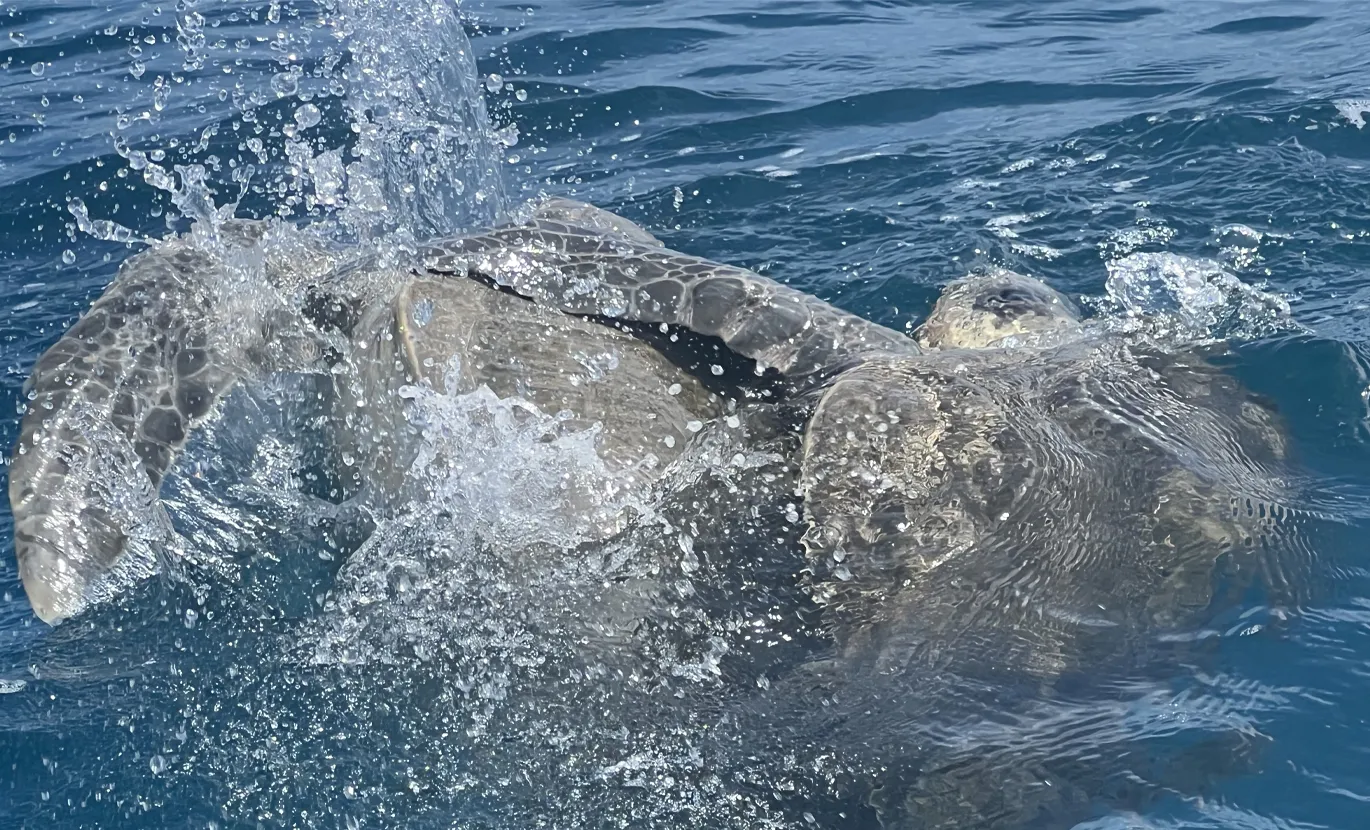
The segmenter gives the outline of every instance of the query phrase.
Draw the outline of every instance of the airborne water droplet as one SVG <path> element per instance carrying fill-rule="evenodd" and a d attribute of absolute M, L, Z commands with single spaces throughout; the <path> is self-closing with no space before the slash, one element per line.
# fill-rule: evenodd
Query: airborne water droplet
<path fill-rule="evenodd" d="M 296 94 L 299 85 L 300 71 L 297 67 L 292 67 L 289 71 L 279 73 L 273 76 L 270 82 L 271 87 L 279 97 L 289 97 Z"/>
<path fill-rule="evenodd" d="M 76 260 L 76 253 L 70 249 L 67 249 L 62 252 L 61 257 L 63 263 L 69 265 L 74 264 Z"/>
<path fill-rule="evenodd" d="M 166 760 L 161 754 L 152 756 L 149 762 L 151 770 L 154 774 L 160 774 L 166 771 L 168 764 Z"/>
<path fill-rule="evenodd" d="M 45 64 L 41 61 L 33 63 L 30 69 L 31 74 L 37 77 L 43 76 L 45 69 Z"/>
<path fill-rule="evenodd" d="M 318 107 L 312 104 L 304 104 L 294 112 L 294 120 L 300 129 L 308 129 L 318 124 L 321 119 L 321 113 Z"/>
<path fill-rule="evenodd" d="M 158 76 L 154 82 L 153 95 L 153 104 L 156 111 L 162 111 L 166 105 L 170 90 L 169 86 L 166 80 L 163 76 Z"/>
<path fill-rule="evenodd" d="M 504 81 L 501 75 L 497 73 L 490 73 L 485 80 L 485 85 L 487 90 L 492 93 L 497 93 L 504 87 Z"/>

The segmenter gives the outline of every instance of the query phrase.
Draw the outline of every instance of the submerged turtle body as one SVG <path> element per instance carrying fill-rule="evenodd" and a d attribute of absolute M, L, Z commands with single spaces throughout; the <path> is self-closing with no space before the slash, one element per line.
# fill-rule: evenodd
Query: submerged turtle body
<path fill-rule="evenodd" d="M 354 469 L 375 492 L 394 499 L 415 453 L 418 430 L 406 420 L 401 386 L 423 383 L 455 396 L 485 386 L 501 397 L 516 396 L 561 419 L 565 430 L 599 429 L 598 453 L 625 489 L 649 485 L 677 457 L 702 424 L 721 412 L 719 399 L 650 346 L 612 327 L 569 316 L 474 281 L 436 279 L 401 268 L 381 268 L 355 251 L 334 249 L 286 228 L 274 230 L 265 223 L 233 221 L 213 230 L 170 239 L 130 258 L 91 309 L 38 360 L 30 381 L 31 400 L 9 472 L 20 576 L 38 617 L 55 624 L 79 611 L 90 588 L 120 564 L 138 516 L 155 506 L 159 486 L 190 434 L 240 380 L 288 369 L 322 370 L 330 326 L 353 342 L 333 374 L 342 416 L 338 438 L 360 458 Z M 528 221 L 566 227 L 557 220 L 576 220 L 583 232 L 627 244 L 657 244 L 654 238 L 631 223 L 583 204 L 552 200 Z M 621 528 L 624 516 L 603 516 L 595 535 L 603 537 Z M 600 493 L 568 494 L 567 512 L 583 508 Z"/>
<path fill-rule="evenodd" d="M 789 703 L 795 718 L 763 717 L 782 744 L 807 734 L 818 753 L 839 745 L 875 769 L 893 768 L 913 748 L 944 740 L 929 723 L 974 722 L 1009 704 L 1003 690 L 1018 688 L 1028 700 L 1067 678 L 1088 678 L 1105 664 L 1125 664 L 1163 631 L 1195 623 L 1210 604 L 1217 569 L 1226 554 L 1257 550 L 1280 531 L 1285 446 L 1275 414 L 1200 356 L 1161 349 L 1139 338 L 1089 327 L 1069 300 L 1037 280 L 1004 270 L 975 275 L 949 285 L 913 339 L 750 272 L 642 242 L 617 241 L 607 251 L 600 240 L 573 227 L 529 225 L 432 245 L 424 261 L 435 273 L 476 275 L 568 312 L 677 327 L 722 340 L 731 350 L 789 378 L 808 413 L 803 426 L 801 481 L 813 593 L 825 606 L 834 652 L 794 685 L 815 690 Z M 947 826 L 970 826 L 999 774 L 989 769 L 978 783 L 947 791 L 939 805 L 903 803 L 898 788 L 881 793 L 893 824 L 946 811 Z"/>

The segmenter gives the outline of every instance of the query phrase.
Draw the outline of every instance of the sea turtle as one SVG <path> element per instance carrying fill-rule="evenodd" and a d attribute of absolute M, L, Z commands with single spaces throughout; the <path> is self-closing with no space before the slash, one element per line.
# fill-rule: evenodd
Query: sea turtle
<path fill-rule="evenodd" d="M 971 548 L 1002 547 L 1010 583 L 1040 578 L 1033 591 L 1037 604 L 1059 589 L 1068 627 L 1081 621 L 1064 609 L 1080 594 L 1097 617 L 1099 593 L 1081 590 L 1090 579 L 1109 595 L 1154 602 L 1145 612 L 1168 623 L 1175 603 L 1203 603 L 1202 598 L 1177 592 L 1195 564 L 1206 574 L 1218 548 L 1252 541 L 1287 494 L 1278 474 L 1287 451 L 1278 417 L 1268 405 L 1192 351 L 1163 349 L 1108 327 L 1091 327 L 1069 299 L 1038 280 L 1000 268 L 950 283 L 912 338 L 752 272 L 666 249 L 655 241 L 609 238 L 569 225 L 543 222 L 433 243 L 422 252 L 429 273 L 473 276 L 570 313 L 680 329 L 721 341 L 728 349 L 788 378 L 796 396 L 813 407 L 804 425 L 801 490 L 809 529 L 804 542 L 815 567 L 833 575 L 833 601 L 849 594 L 923 592 L 930 576 Z M 851 608 L 877 608 L 862 599 Z M 1014 561 L 1029 550 L 1032 561 Z"/>
<path fill-rule="evenodd" d="M 433 274 L 475 276 L 565 311 L 690 332 L 721 344 L 789 381 L 803 430 L 799 485 L 807 528 L 804 539 L 813 596 L 823 604 L 834 645 L 829 658 L 813 661 L 792 685 L 814 690 L 790 705 L 803 728 L 771 711 L 770 727 L 790 749 L 807 734 L 816 758 L 849 750 L 865 769 L 890 769 L 932 744 L 973 740 L 942 728 L 996 717 L 1008 707 L 1051 700 L 1051 689 L 1109 682 L 1104 665 L 1135 667 L 1162 631 L 1193 625 L 1210 606 L 1219 562 L 1247 571 L 1260 567 L 1287 517 L 1286 445 L 1277 413 L 1194 350 L 1172 349 L 1083 319 L 1073 302 L 1037 279 L 997 268 L 952 282 L 912 338 L 752 272 L 671 250 L 642 240 L 607 240 L 569 226 L 528 225 L 431 244 L 423 262 Z M 916 826 L 976 826 L 974 816 L 995 811 L 1022 817 L 1046 789 L 1021 758 L 980 769 L 976 784 L 954 784 L 955 774 L 875 791 L 890 823 L 916 820 Z"/>
<path fill-rule="evenodd" d="M 101 297 L 36 363 L 27 387 L 30 402 L 8 471 L 20 576 L 36 615 L 53 625 L 81 609 L 88 590 L 120 563 L 138 514 L 156 501 L 159 486 L 190 433 L 240 379 L 292 368 L 319 371 L 323 355 L 333 352 L 342 450 L 360 483 L 392 502 L 414 453 L 417 428 L 406 421 L 400 387 L 421 382 L 453 396 L 487 386 L 499 397 L 518 396 L 572 429 L 599 428 L 598 452 L 620 491 L 648 486 L 723 407 L 721 399 L 645 343 L 615 328 L 557 312 L 473 281 L 442 279 L 322 243 L 290 227 L 235 220 L 157 243 L 126 261 Z M 539 206 L 527 221 L 561 231 L 569 220 L 586 232 L 634 244 L 660 244 L 630 222 L 579 203 L 553 199 Z M 604 493 L 570 492 L 563 510 L 593 515 L 589 538 L 603 538 L 623 526 L 621 513 L 593 514 Z"/>

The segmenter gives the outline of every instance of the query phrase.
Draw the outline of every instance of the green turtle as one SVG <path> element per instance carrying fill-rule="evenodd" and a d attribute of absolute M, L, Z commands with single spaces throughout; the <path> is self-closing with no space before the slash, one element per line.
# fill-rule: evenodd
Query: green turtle
<path fill-rule="evenodd" d="M 392 502 L 417 451 L 419 428 L 406 421 L 403 388 L 419 384 L 452 396 L 487 386 L 497 397 L 515 396 L 559 421 L 562 431 L 598 429 L 597 451 L 609 473 L 602 484 L 625 493 L 649 486 L 705 424 L 722 413 L 722 400 L 647 344 L 615 328 L 561 313 L 473 281 L 440 278 L 323 243 L 288 226 L 235 220 L 163 241 L 127 260 L 99 299 L 36 363 L 27 385 L 29 404 L 8 470 L 19 574 L 36 615 L 53 625 L 77 612 L 105 573 L 124 565 L 124 548 L 155 505 L 159 486 L 191 433 L 240 380 L 293 368 L 322 372 L 325 352 L 342 354 L 330 372 L 336 379 L 339 443 L 359 483 Z M 623 243 L 660 244 L 634 224 L 579 203 L 551 199 L 533 212 L 529 222 L 562 229 L 565 221 Z M 599 511 L 586 529 L 587 538 L 605 538 L 623 527 L 624 511 Z M 605 500 L 604 492 L 567 492 L 564 512 L 591 513 Z"/>
<path fill-rule="evenodd" d="M 911 736 L 914 725 L 990 718 L 1005 706 L 1004 689 L 1019 689 L 1029 702 L 1061 682 L 1074 683 L 1110 662 L 1125 664 L 1164 632 L 1195 624 L 1210 607 L 1220 563 L 1247 571 L 1264 567 L 1277 536 L 1288 526 L 1287 444 L 1277 412 L 1196 352 L 1170 349 L 1084 319 L 1073 302 L 1037 279 L 997 268 L 949 284 L 912 338 L 752 272 L 635 240 L 610 239 L 556 223 L 512 227 L 429 245 L 423 263 L 433 274 L 476 276 L 563 311 L 694 332 L 788 379 L 801 414 L 800 489 L 807 528 L 804 539 L 813 596 L 823 604 L 833 644 L 830 658 L 811 661 L 795 685 L 823 688 L 794 705 L 808 728 L 772 727 L 786 746 L 808 734 L 818 757 L 841 745 L 876 770 L 889 768 L 936 728 Z M 964 823 L 992 791 L 1004 768 L 977 766 L 986 776 L 919 802 L 919 786 L 878 790 L 892 824 L 944 810 L 949 827 Z M 1027 774 L 1018 804 L 1029 810 L 1041 781 Z"/>

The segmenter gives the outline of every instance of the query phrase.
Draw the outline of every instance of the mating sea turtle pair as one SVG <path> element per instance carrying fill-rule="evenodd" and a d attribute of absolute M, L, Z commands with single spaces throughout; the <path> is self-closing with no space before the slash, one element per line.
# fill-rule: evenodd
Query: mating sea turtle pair
<path fill-rule="evenodd" d="M 1205 360 L 1087 324 L 1070 301 L 1038 280 L 1000 269 L 949 284 L 913 339 L 749 271 L 670 251 L 652 240 L 611 236 L 566 223 L 537 221 L 431 245 L 422 253 L 431 273 L 476 276 L 568 313 L 670 327 L 721 340 L 727 348 L 790 380 L 795 397 L 810 406 L 803 432 L 800 487 L 809 528 L 805 541 L 815 569 L 831 577 L 818 592 L 863 629 L 866 621 L 907 618 L 910 605 L 933 614 L 914 639 L 927 645 L 947 626 L 1020 627 L 1031 615 L 1033 632 L 1021 642 L 1026 663 L 1059 663 L 1058 629 L 1141 621 L 1171 622 L 1186 609 L 1203 603 L 1215 558 L 1271 529 L 1275 509 L 1287 495 L 1278 475 L 1286 447 L 1274 412 Z M 964 605 L 958 597 L 987 581 L 993 588 Z M 1002 602 L 1020 611 L 987 610 Z"/>
<path fill-rule="evenodd" d="M 827 719 L 803 732 L 818 746 L 868 754 L 874 767 L 897 762 L 910 737 L 895 728 L 929 712 L 984 711 L 975 691 L 1002 689 L 1005 677 L 1054 684 L 1095 657 L 1206 605 L 1218 558 L 1275 529 L 1284 486 L 1273 473 L 1286 452 L 1275 417 L 1228 377 L 1201 360 L 1088 326 L 1068 300 L 1038 281 L 1002 270 L 969 277 L 949 286 L 913 339 L 745 270 L 674 252 L 629 221 L 586 205 L 554 199 L 520 223 L 427 245 L 416 269 L 382 266 L 257 223 L 227 223 L 213 235 L 170 240 L 130 259 L 102 297 L 38 362 L 9 480 L 21 576 L 37 615 L 53 624 L 80 610 L 86 591 L 119 562 L 129 534 L 126 501 L 113 497 L 110 471 L 142 477 L 144 498 L 154 495 L 187 435 L 241 377 L 315 362 L 330 329 L 351 339 L 339 368 L 340 430 L 366 482 L 391 493 L 413 457 L 401 386 L 423 381 L 457 394 L 484 385 L 602 429 L 599 454 L 629 488 L 649 484 L 724 405 L 700 380 L 614 320 L 703 338 L 782 376 L 803 421 L 799 469 L 813 594 L 826 605 L 835 651 L 810 665 L 799 683 L 840 684 L 842 705 L 798 706 Z M 596 493 L 570 494 L 558 510 L 593 511 Z M 265 287 L 226 289 L 232 274 L 265 275 Z M 615 533 L 622 517 L 598 516 L 597 538 Z M 911 805 L 884 804 L 891 815 L 908 815 Z"/>
<path fill-rule="evenodd" d="M 278 246 L 275 257 L 254 267 L 276 284 L 272 302 L 225 307 L 219 285 L 230 262 L 252 256 L 265 225 L 230 222 L 212 246 L 172 239 L 130 259 L 102 297 L 37 363 L 31 379 L 31 402 L 9 473 L 20 573 L 38 616 L 54 623 L 76 610 L 89 583 L 116 563 L 125 542 L 121 521 L 84 460 L 113 448 L 91 445 L 90 420 L 111 422 L 155 491 L 188 433 L 238 378 L 310 353 L 311 331 L 281 305 L 280 291 L 313 290 L 315 317 L 342 326 L 357 344 L 345 393 L 365 471 L 382 478 L 403 469 L 399 385 L 422 379 L 463 392 L 482 384 L 603 426 L 602 456 L 631 477 L 662 468 L 722 405 L 698 381 L 637 338 L 578 315 L 669 326 L 722 340 L 727 348 L 791 379 L 815 405 L 804 429 L 801 486 L 813 564 L 831 577 L 817 590 L 859 623 L 907 616 L 903 605 L 944 608 L 941 624 L 983 616 L 985 597 L 963 609 L 939 585 L 939 573 L 998 573 L 996 594 L 1031 590 L 1030 611 L 1078 627 L 1080 615 L 1169 614 L 1176 603 L 1193 604 L 1219 546 L 1252 537 L 1251 511 L 1280 498 L 1278 483 L 1263 472 L 1284 453 L 1273 418 L 1226 376 L 1195 360 L 1137 349 L 1117 337 L 1088 333 L 1070 301 L 1038 281 L 1002 270 L 949 285 L 915 340 L 748 271 L 675 252 L 624 218 L 575 202 L 553 199 L 524 222 L 429 245 L 417 270 L 338 265 L 344 256 L 316 246 Z M 1035 623 L 1027 663 L 1059 663 L 1054 626 Z M 997 610 L 991 627 L 1016 625 Z"/>
<path fill-rule="evenodd" d="M 1174 350 L 1083 318 L 1070 300 L 1036 280 L 1000 269 L 949 284 L 913 339 L 750 272 L 671 251 L 649 241 L 613 238 L 566 223 L 534 222 L 431 245 L 423 254 L 428 272 L 476 277 L 569 313 L 692 332 L 783 376 L 803 422 L 799 486 L 808 527 L 805 538 L 813 596 L 822 602 L 834 648 L 758 701 L 762 714 L 736 733 L 744 756 L 768 730 L 784 752 L 855 759 L 859 789 L 881 781 L 867 796 L 890 825 L 923 827 L 1010 826 L 1067 792 L 1048 772 L 1071 764 L 1067 758 L 962 756 L 968 736 L 940 731 L 1051 698 L 1049 689 L 1111 682 L 1104 666 L 1127 667 L 1155 652 L 1159 634 L 1196 624 L 1209 609 L 1221 565 L 1244 582 L 1266 567 L 1281 568 L 1278 535 L 1289 532 L 1286 444 L 1276 413 L 1194 350 Z M 953 771 L 933 775 L 927 762 Z"/>

